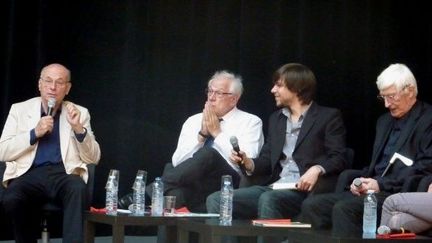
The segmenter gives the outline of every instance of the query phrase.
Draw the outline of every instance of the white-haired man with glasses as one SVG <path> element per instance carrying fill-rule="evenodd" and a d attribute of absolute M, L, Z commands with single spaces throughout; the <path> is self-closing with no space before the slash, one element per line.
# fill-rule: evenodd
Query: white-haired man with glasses
<path fill-rule="evenodd" d="M 3 192 L 3 205 L 6 213 L 11 217 L 13 225 L 16 242 L 36 242 L 39 233 L 41 207 L 48 201 L 55 201 L 62 205 L 63 213 L 63 242 L 83 242 L 83 213 L 87 206 L 87 195 L 86 182 L 88 178 L 87 164 L 97 164 L 100 158 L 100 148 L 94 137 L 90 124 L 90 115 L 87 109 L 64 99 L 72 87 L 70 71 L 64 66 L 60 64 L 49 64 L 42 69 L 38 83 L 40 97 L 36 97 L 20 103 L 13 104 L 11 108 L 0 139 L 0 161 L 6 162 L 6 167 L 3 177 L 3 184 L 6 188 Z"/>
<path fill-rule="evenodd" d="M 316 195 L 305 200 L 302 206 L 302 215 L 304 220 L 311 222 L 314 228 L 327 228 L 331 226 L 333 234 L 337 236 L 361 236 L 362 229 L 363 199 L 368 190 L 374 190 L 378 203 L 377 211 L 379 219 L 384 200 L 392 194 L 400 192 L 404 183 L 410 176 L 427 173 L 432 173 L 432 106 L 417 99 L 417 84 L 414 76 L 406 65 L 400 64 L 392 64 L 379 75 L 376 82 L 379 92 L 378 98 L 383 101 L 389 112 L 382 115 L 378 120 L 376 126 L 376 133 L 371 162 L 369 166 L 360 171 L 350 170 L 342 173 L 339 179 L 340 192 L 329 194 Z M 360 178 L 361 184 L 354 183 L 354 177 Z M 393 155 L 397 155 L 398 159 L 391 163 Z M 412 161 L 412 164 L 405 161 Z"/>
<path fill-rule="evenodd" d="M 168 164 L 163 172 L 162 179 L 165 184 L 164 195 L 177 195 L 176 207 L 186 206 L 193 211 L 205 211 L 205 199 L 211 193 L 220 189 L 221 175 L 232 175 L 234 187 L 238 187 L 242 173 L 238 165 L 230 162 L 229 157 L 233 148 L 230 142 L 231 136 L 236 136 L 240 147 L 250 156 L 255 156 L 259 153 L 264 141 L 262 130 L 262 122 L 260 118 L 254 115 L 238 109 L 237 104 L 241 96 L 243 89 L 241 78 L 227 71 L 218 71 L 211 78 L 205 91 L 207 98 L 203 111 L 188 118 L 183 125 L 175 152 L 172 157 L 172 165 Z"/>

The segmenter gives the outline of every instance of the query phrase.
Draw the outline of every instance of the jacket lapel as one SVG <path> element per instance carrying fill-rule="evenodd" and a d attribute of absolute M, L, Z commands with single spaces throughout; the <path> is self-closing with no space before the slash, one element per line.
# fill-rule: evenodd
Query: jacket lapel
<path fill-rule="evenodd" d="M 60 143 L 62 160 L 65 161 L 66 154 L 69 144 L 70 140 L 69 138 L 72 134 L 71 127 L 67 120 L 66 115 L 67 117 L 67 110 L 64 102 L 63 101 L 62 106 L 62 111 L 60 116 L 59 125 Z"/>
<path fill-rule="evenodd" d="M 316 120 L 317 116 L 317 107 L 315 103 L 312 103 L 312 104 L 310 107 L 302 124 L 300 131 L 294 150 L 294 152 L 297 148 L 305 138 L 313 126 Z"/>
<path fill-rule="evenodd" d="M 404 127 L 401 132 L 401 134 L 397 141 L 395 146 L 394 151 L 399 151 L 403 145 L 407 140 L 407 139 L 414 130 L 415 129 L 413 129 L 418 120 L 421 115 L 421 105 L 417 103 L 413 108 L 409 116 L 412 116 L 412 119 L 408 119 L 407 123 Z"/>
<path fill-rule="evenodd" d="M 275 123 L 276 129 L 275 138 L 271 139 L 274 140 L 274 141 L 272 145 L 273 146 L 272 150 L 274 149 L 275 153 L 272 153 L 272 168 L 273 170 L 278 162 L 279 162 L 283 148 L 285 141 L 286 134 L 287 118 L 282 112 L 280 109 L 279 113 L 279 117 L 276 124 Z"/>
<path fill-rule="evenodd" d="M 41 117 L 41 99 L 39 98 L 40 99 L 35 99 L 35 101 L 34 102 L 30 104 L 29 113 L 27 113 L 28 123 L 28 127 L 31 129 L 35 128 L 37 125 Z"/>

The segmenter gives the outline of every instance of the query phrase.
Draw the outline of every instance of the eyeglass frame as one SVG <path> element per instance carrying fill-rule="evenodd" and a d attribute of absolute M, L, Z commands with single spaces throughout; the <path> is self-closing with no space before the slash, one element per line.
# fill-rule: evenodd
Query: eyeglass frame
<path fill-rule="evenodd" d="M 70 81 L 66 81 L 60 80 L 62 81 L 49 79 L 41 77 L 40 76 L 40 80 L 42 80 L 44 84 L 44 85 L 48 86 L 52 86 L 50 85 L 54 84 L 54 86 L 58 85 L 58 87 L 62 87 L 62 88 L 66 86 L 66 84 L 70 83 Z"/>
<path fill-rule="evenodd" d="M 216 97 L 221 98 L 225 96 L 223 95 L 233 95 L 233 93 L 231 92 L 225 92 L 214 90 L 210 88 L 206 88 L 204 91 L 204 92 L 209 98 L 213 93 Z"/>
<path fill-rule="evenodd" d="M 409 85 L 405 85 L 401 90 L 396 92 L 395 94 L 385 95 L 377 95 L 377 99 L 380 101 L 385 102 L 387 99 L 387 102 L 391 103 L 399 101 L 400 99 L 401 92 L 405 90 L 407 88 L 411 86 Z"/>

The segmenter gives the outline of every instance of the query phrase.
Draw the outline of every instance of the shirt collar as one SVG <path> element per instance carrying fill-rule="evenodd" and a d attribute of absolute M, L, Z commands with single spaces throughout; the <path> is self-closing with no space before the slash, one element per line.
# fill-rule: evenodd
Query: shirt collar
<path fill-rule="evenodd" d="M 221 118 L 225 121 L 226 121 L 232 118 L 238 109 L 236 108 L 238 107 L 235 107 L 223 116 Z"/>
<path fill-rule="evenodd" d="M 291 115 L 292 115 L 290 110 L 286 107 L 284 107 L 283 109 L 282 107 L 282 112 L 287 118 L 291 120 Z M 299 119 L 300 122 L 305 117 L 312 104 L 312 101 L 306 108 L 300 116 Z"/>

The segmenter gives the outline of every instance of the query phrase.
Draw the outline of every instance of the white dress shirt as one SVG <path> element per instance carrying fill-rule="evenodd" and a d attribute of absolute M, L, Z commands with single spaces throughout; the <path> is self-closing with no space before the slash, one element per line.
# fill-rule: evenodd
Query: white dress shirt
<path fill-rule="evenodd" d="M 238 172 L 240 172 L 240 169 L 237 164 L 233 164 L 229 160 L 232 148 L 230 141 L 230 136 L 236 136 L 241 150 L 244 151 L 249 158 L 257 157 L 260 151 L 264 141 L 264 136 L 262 130 L 262 122 L 260 118 L 252 114 L 251 114 L 235 108 L 222 117 L 223 121 L 221 121 L 221 132 L 214 140 L 212 147 L 219 152 L 221 156 L 225 159 L 230 166 Z M 188 159 L 205 144 L 198 140 L 198 133 L 201 129 L 202 121 L 202 113 L 198 113 L 188 118 L 183 125 L 178 142 L 176 150 L 172 157 L 172 162 L 174 167 Z"/>

